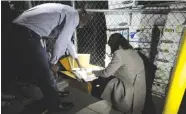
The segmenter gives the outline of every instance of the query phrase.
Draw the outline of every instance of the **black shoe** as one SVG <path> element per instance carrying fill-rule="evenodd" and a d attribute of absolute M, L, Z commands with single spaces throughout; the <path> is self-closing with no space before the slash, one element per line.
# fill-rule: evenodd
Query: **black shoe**
<path fill-rule="evenodd" d="M 65 111 L 73 107 L 73 103 L 63 102 L 58 106 L 58 108 L 50 110 L 48 111 L 51 112 L 56 112 Z"/>
<path fill-rule="evenodd" d="M 1 93 L 1 98 L 4 100 L 10 100 L 15 99 L 15 96 L 14 95 Z"/>
<path fill-rule="evenodd" d="M 59 96 L 61 97 L 65 97 L 69 96 L 69 92 L 67 91 L 63 91 L 65 92 L 59 92 Z"/>

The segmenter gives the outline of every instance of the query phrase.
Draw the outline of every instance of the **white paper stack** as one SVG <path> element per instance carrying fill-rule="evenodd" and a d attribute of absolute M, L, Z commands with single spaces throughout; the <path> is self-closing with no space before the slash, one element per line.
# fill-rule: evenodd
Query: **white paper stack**
<path fill-rule="evenodd" d="M 75 70 L 74 68 L 72 72 L 80 79 L 84 80 L 86 82 L 92 81 L 98 78 L 99 77 L 97 77 L 91 72 L 95 69 L 82 69 L 76 68 Z"/>

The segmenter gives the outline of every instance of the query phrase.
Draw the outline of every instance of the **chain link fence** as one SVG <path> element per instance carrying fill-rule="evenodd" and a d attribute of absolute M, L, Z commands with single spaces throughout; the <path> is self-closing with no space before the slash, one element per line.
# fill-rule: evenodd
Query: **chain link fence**
<path fill-rule="evenodd" d="M 110 49 L 107 43 L 109 36 L 114 33 L 119 33 L 123 35 L 130 43 L 134 48 L 138 48 L 142 53 L 148 57 L 149 61 L 154 64 L 157 68 L 155 72 L 155 78 L 153 84 L 152 91 L 154 95 L 165 98 L 172 68 L 174 67 L 174 63 L 176 58 L 181 36 L 186 23 L 186 12 L 184 11 L 186 8 L 186 2 L 163 2 L 161 3 L 157 2 L 152 4 L 148 2 L 146 4 L 145 2 L 141 3 L 121 1 L 110 1 L 106 3 L 100 2 L 87 2 L 87 11 L 94 17 L 89 24 L 82 29 L 77 29 L 78 53 L 86 53 L 91 54 L 91 59 L 89 63 L 105 67 L 107 66 L 111 59 L 109 55 L 110 55 Z"/>
<path fill-rule="evenodd" d="M 56 1 L 56 2 L 65 4 L 73 6 L 77 9 L 81 8 L 82 4 L 86 4 L 85 7 L 90 15 L 94 18 L 83 28 L 77 29 L 76 33 L 76 38 L 78 53 L 85 53 L 91 55 L 90 60 L 90 64 L 98 65 L 103 67 L 107 66 L 111 59 L 110 54 L 110 48 L 107 44 L 108 39 L 110 35 L 117 32 L 122 34 L 130 43 L 133 47 L 137 49 L 141 52 L 148 57 L 149 61 L 157 67 L 153 84 L 152 91 L 154 95 L 159 96 L 164 98 L 165 97 L 172 69 L 174 66 L 175 60 L 177 56 L 177 52 L 179 47 L 181 35 L 186 24 L 186 2 L 179 1 L 175 2 L 164 1 L 160 2 L 161 1 L 146 2 L 142 1 L 136 2 L 135 0 L 131 1 L 124 1 L 77 1 L 73 2 L 69 1 L 64 2 L 60 1 Z M 52 51 L 52 46 L 55 41 L 47 40 L 47 46 L 49 51 Z M 32 1 L 31 4 L 33 6 L 44 3 L 46 3 L 46 1 Z M 29 3 L 27 2 L 22 3 L 23 10 L 28 9 Z M 48 3 L 52 1 L 47 1 Z"/>

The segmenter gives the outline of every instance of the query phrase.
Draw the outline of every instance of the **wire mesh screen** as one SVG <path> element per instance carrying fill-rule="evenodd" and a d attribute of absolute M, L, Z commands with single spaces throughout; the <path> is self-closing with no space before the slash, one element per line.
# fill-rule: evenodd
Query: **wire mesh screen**
<path fill-rule="evenodd" d="M 81 29 L 78 29 L 77 32 L 78 52 L 80 53 L 84 53 L 91 54 L 90 59 L 90 63 L 96 65 L 98 65 L 104 67 L 105 63 L 104 61 L 105 57 L 106 49 L 105 51 L 106 37 L 107 39 L 106 32 L 106 27 L 105 18 L 103 13 L 95 13 L 95 15 L 92 21 L 85 27 Z M 103 21 L 100 21 L 101 20 Z M 100 29 L 97 29 L 98 28 Z"/>
<path fill-rule="evenodd" d="M 154 5 L 149 6 L 145 7 L 144 6 L 131 8 L 125 8 L 129 6 L 127 6 L 115 2 L 113 3 L 108 3 L 105 7 L 100 3 L 92 5 L 91 3 L 86 3 L 91 5 L 87 5 L 88 9 L 94 9 L 92 10 L 88 10 L 94 17 L 89 24 L 82 29 L 77 29 L 78 51 L 80 53 L 86 53 L 91 54 L 91 64 L 98 65 L 105 67 L 107 66 L 111 59 L 109 56 L 110 54 L 110 49 L 106 42 L 107 42 L 110 35 L 117 32 L 123 35 L 127 39 L 133 47 L 140 50 L 149 60 L 152 63 L 156 66 L 155 77 L 153 84 L 152 90 L 153 94 L 161 97 L 165 97 L 171 73 L 176 57 L 183 29 L 185 25 L 186 18 L 186 14 L 184 11 L 186 4 L 185 2 L 180 3 L 178 2 Z M 115 11 L 111 10 L 100 10 L 103 9 L 107 9 L 106 6 L 109 9 L 115 9 Z M 131 3 L 132 7 L 137 4 Z M 94 8 L 99 6 L 100 5 L 99 9 Z"/>
<path fill-rule="evenodd" d="M 91 54 L 90 59 L 90 63 L 96 65 L 103 67 L 104 67 L 105 63 L 105 52 L 106 54 L 105 46 L 107 42 L 106 39 L 107 39 L 106 30 L 106 21 L 105 16 L 103 12 L 89 12 L 92 17 L 91 21 L 83 28 L 79 29 L 77 29 L 77 41 L 78 53 L 82 53 Z M 103 1 L 99 2 L 89 2 L 87 6 L 87 8 L 98 9 L 102 9 L 107 8 L 107 2 Z M 78 2 L 76 8 L 77 8 L 80 6 L 81 2 Z"/>
<path fill-rule="evenodd" d="M 80 29 L 77 29 L 77 45 L 78 53 L 85 53 L 90 54 L 90 63 L 99 66 L 106 67 L 111 60 L 110 53 L 110 48 L 107 44 L 108 39 L 110 35 L 117 32 L 123 35 L 130 43 L 133 47 L 137 49 L 145 55 L 149 60 L 152 63 L 156 66 L 155 74 L 155 78 L 153 84 L 152 90 L 153 94 L 161 97 L 165 97 L 171 73 L 172 68 L 173 68 L 180 42 L 181 35 L 186 24 L 186 15 L 185 11 L 186 7 L 186 2 L 156 2 L 158 1 L 151 2 L 147 2 L 141 1 L 137 2 L 133 1 L 75 1 L 75 8 L 77 9 L 81 8 L 82 4 L 86 4 L 85 7 L 90 15 L 94 18 L 90 21 L 87 25 Z M 47 50 L 52 52 L 52 46 L 55 41 L 53 40 L 47 40 Z M 35 2 L 31 1 L 33 7 L 34 6 L 40 4 L 45 3 L 45 1 L 39 1 Z M 24 1 L 22 9 L 28 9 L 29 4 Z M 65 4 L 71 5 L 70 0 Z M 91 8 L 93 10 L 87 10 Z"/>

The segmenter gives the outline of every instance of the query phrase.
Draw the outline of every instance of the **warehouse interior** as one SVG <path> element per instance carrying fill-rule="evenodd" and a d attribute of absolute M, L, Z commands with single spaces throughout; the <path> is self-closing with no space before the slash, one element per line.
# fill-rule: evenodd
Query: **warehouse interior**
<path fill-rule="evenodd" d="M 104 68 L 108 66 L 112 58 L 110 56 L 111 51 L 107 43 L 111 34 L 116 33 L 122 34 L 136 50 L 140 51 L 148 60 L 151 64 L 150 70 L 152 75 L 148 78 L 148 82 L 151 84 L 149 94 L 152 95 L 152 104 L 145 107 L 147 111 L 146 114 L 161 114 L 165 110 L 166 100 L 171 83 L 174 78 L 172 77 L 176 68 L 176 63 L 179 57 L 179 53 L 182 48 L 181 44 L 184 44 L 184 35 L 186 32 L 186 1 L 141 1 L 133 0 L 129 1 L 123 0 L 112 1 L 108 0 L 102 1 L 77 1 L 71 1 L 1 1 L 1 34 L 2 56 L 1 97 L 1 106 L 2 114 L 49 114 L 48 110 L 43 105 L 42 93 L 36 85 L 23 81 L 17 76 L 7 76 L 8 68 L 6 61 L 10 61 L 5 57 L 9 56 L 7 50 L 9 41 L 5 40 L 11 36 L 11 25 L 13 20 L 23 12 L 28 9 L 37 5 L 45 3 L 59 3 L 71 6 L 78 10 L 83 5 L 85 5 L 86 10 L 92 17 L 89 23 L 80 29 L 76 29 L 74 36 L 73 35 L 78 54 L 89 54 L 90 56 L 89 60 L 90 64 Z M 64 89 L 70 92 L 70 95 L 66 98 L 60 99 L 63 101 L 69 101 L 74 103 L 74 107 L 70 110 L 57 113 L 55 114 L 122 114 L 122 112 L 117 111 L 111 107 L 111 105 L 106 101 L 96 97 L 96 92 L 91 88 L 96 88 L 98 84 L 91 82 L 84 82 L 62 75 L 59 71 L 59 80 L 62 80 L 59 86 Z M 178 114 L 185 114 L 186 112 L 185 108 L 186 100 L 186 92 L 185 92 L 178 108 Z M 48 52 L 52 54 L 52 47 L 56 39 L 46 39 L 45 42 Z"/>

